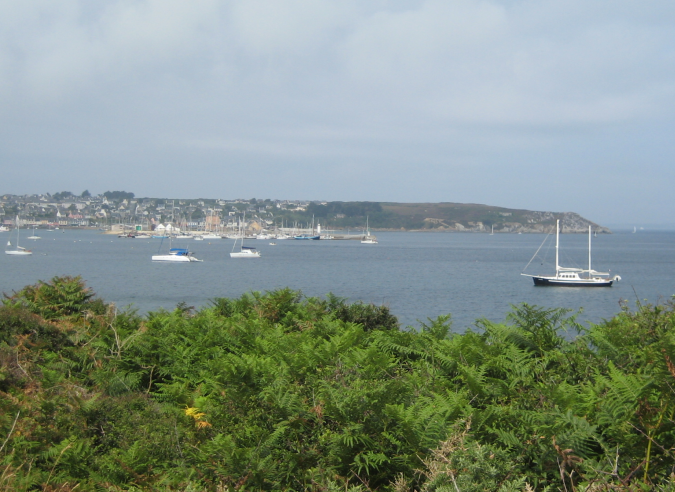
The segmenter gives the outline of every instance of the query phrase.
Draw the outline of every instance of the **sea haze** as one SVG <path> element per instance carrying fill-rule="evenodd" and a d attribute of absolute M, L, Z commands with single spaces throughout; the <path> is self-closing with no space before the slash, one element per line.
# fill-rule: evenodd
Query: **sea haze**
<path fill-rule="evenodd" d="M 307 296 L 324 296 L 331 293 L 348 299 L 387 305 L 404 326 L 420 327 L 420 323 L 444 314 L 451 314 L 455 331 L 462 332 L 480 317 L 502 322 L 513 304 L 526 303 L 547 307 L 584 308 L 580 319 L 585 323 L 608 319 L 620 311 L 620 303 L 625 300 L 633 310 L 637 302 L 663 302 L 675 294 L 675 232 L 622 232 L 593 238 L 593 269 L 621 275 L 622 281 L 610 288 L 568 288 L 534 287 L 531 279 L 520 275 L 546 236 L 537 234 L 493 234 L 378 232 L 379 245 L 364 245 L 357 241 L 277 241 L 275 247 L 262 239 L 247 241 L 262 252 L 261 259 L 230 259 L 233 240 L 175 241 L 173 247 L 189 246 L 203 263 L 177 264 L 153 263 L 150 258 L 159 251 L 168 251 L 168 242 L 157 239 L 123 239 L 89 230 L 37 230 L 40 240 L 21 239 L 35 254 L 27 257 L 0 255 L 0 291 L 8 294 L 24 286 L 59 275 L 80 275 L 100 297 L 121 307 L 130 305 L 144 313 L 162 308 L 171 309 L 181 302 L 197 307 L 207 305 L 214 297 L 237 297 L 249 291 L 266 291 L 287 287 L 300 291 Z M 586 266 L 588 237 L 584 235 L 561 235 L 560 263 L 564 266 Z M 526 274 L 553 274 L 555 259 L 555 238 L 550 237 L 527 268 Z M 4 232 L 0 237 L 6 244 L 11 234 Z"/>

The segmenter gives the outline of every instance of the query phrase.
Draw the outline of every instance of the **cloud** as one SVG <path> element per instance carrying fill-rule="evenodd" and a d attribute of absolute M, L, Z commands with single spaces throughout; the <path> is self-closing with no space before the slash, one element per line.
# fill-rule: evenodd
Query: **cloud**
<path fill-rule="evenodd" d="M 582 162 L 593 172 L 594 158 L 603 155 L 620 167 L 620 175 L 632 176 L 635 159 L 661 163 L 673 158 L 672 146 L 665 145 L 675 107 L 675 3 L 658 0 L 638 4 L 628 0 L 588 2 L 579 0 L 230 0 L 109 0 L 98 2 L 79 0 L 0 1 L 0 153 L 2 161 L 31 166 L 38 173 L 55 159 L 70 171 L 99 166 L 103 176 L 110 162 L 135 174 L 151 174 L 158 165 L 179 167 L 182 160 L 199 160 L 204 172 L 219 173 L 220 162 L 245 161 L 264 171 L 270 189 L 282 178 L 292 184 L 294 168 L 304 173 L 309 165 L 323 183 L 341 183 L 325 195 L 339 196 L 349 181 L 336 179 L 335 166 L 360 170 L 364 193 L 377 193 L 372 183 L 385 172 L 396 172 L 401 185 L 389 176 L 378 198 L 392 200 L 443 197 L 442 181 L 425 188 L 424 173 L 445 177 L 461 175 L 466 196 L 507 196 L 500 186 L 505 176 L 529 172 L 542 162 Z M 484 177 L 481 185 L 466 185 L 475 169 Z M 647 176 L 655 178 L 658 172 L 651 167 Z"/>
<path fill-rule="evenodd" d="M 176 0 L 161 0 L 105 2 L 92 7 L 88 2 L 65 0 L 61 2 L 23 2 L 24 8 L 13 7 L 3 18 L 7 33 L 0 49 L 2 59 L 7 60 L 0 74 L 0 79 L 13 90 L 13 94 L 43 102 L 74 98 L 83 91 L 94 91 L 106 85 L 148 75 L 156 71 L 170 70 L 172 65 L 195 55 L 203 46 L 202 31 L 214 29 L 217 18 L 217 2 L 208 0 L 193 3 Z"/>
<path fill-rule="evenodd" d="M 246 0 L 231 3 L 227 12 L 227 24 L 233 31 L 232 38 L 243 51 L 250 56 L 283 57 L 281 58 L 300 57 L 313 54 L 325 47 L 335 35 L 335 31 L 348 25 L 351 17 L 355 14 L 355 9 L 347 2 L 339 2 L 323 0 L 291 0 L 280 2 L 261 0 Z"/>

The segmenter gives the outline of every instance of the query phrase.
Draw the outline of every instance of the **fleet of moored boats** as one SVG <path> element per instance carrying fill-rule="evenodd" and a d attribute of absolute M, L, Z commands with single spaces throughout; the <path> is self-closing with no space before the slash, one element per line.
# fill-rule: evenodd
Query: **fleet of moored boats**
<path fill-rule="evenodd" d="M 169 239 L 169 246 L 167 251 L 163 253 L 159 252 L 151 257 L 153 262 L 190 263 L 204 261 L 196 258 L 189 248 L 172 248 L 172 240 L 177 239 L 193 239 L 199 241 L 207 239 L 219 239 L 226 238 L 235 240 L 230 258 L 260 258 L 261 254 L 254 246 L 244 246 L 244 239 L 259 239 L 272 240 L 269 245 L 276 245 L 276 240 L 309 240 L 334 239 L 331 235 L 309 234 L 290 235 L 284 234 L 261 234 L 248 236 L 240 229 L 239 234 L 223 236 L 215 234 L 186 234 L 152 235 L 141 233 L 130 233 L 117 235 L 121 238 L 161 238 L 160 248 L 160 252 L 165 239 Z M 566 267 L 560 266 L 559 262 L 560 240 L 560 223 L 556 221 L 555 273 L 551 275 L 535 275 L 523 273 L 521 275 L 531 277 L 535 286 L 562 287 L 610 287 L 615 282 L 622 279 L 617 274 L 610 278 L 610 272 L 599 272 L 592 269 L 591 258 L 591 229 L 589 225 L 588 242 L 588 268 Z M 32 255 L 32 251 L 20 245 L 20 229 L 18 217 L 13 232 L 4 227 L 0 231 L 11 233 L 5 252 L 7 255 L 22 256 Z M 371 235 L 370 230 L 367 224 L 365 233 L 361 240 L 361 244 L 378 244 L 377 238 Z M 27 238 L 33 240 L 40 239 L 34 227 L 32 235 Z M 544 242 L 532 258 L 536 257 Z M 14 237 L 15 244 L 11 245 Z"/>

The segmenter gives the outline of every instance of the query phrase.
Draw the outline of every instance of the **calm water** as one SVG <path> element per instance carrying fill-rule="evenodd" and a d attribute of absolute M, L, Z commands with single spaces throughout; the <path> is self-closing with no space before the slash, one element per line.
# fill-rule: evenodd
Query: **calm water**
<path fill-rule="evenodd" d="M 123 239 L 93 231 L 38 231 L 42 239 L 34 241 L 22 239 L 22 244 L 33 249 L 34 255 L 27 257 L 0 256 L 0 291 L 5 293 L 57 275 L 81 275 L 99 296 L 120 306 L 133 305 L 141 312 L 174 307 L 180 302 L 199 307 L 215 297 L 237 297 L 246 292 L 271 290 L 288 286 L 309 296 L 323 296 L 330 292 L 345 298 L 388 305 L 404 326 L 419 326 L 419 321 L 451 313 L 454 331 L 462 331 L 480 317 L 501 322 L 512 305 L 523 302 L 550 307 L 584 308 L 583 321 L 597 322 L 611 317 L 619 311 L 619 302 L 626 299 L 633 308 L 636 300 L 658 302 L 675 294 L 675 232 L 616 233 L 593 238 L 593 268 L 621 275 L 622 281 L 610 288 L 535 288 L 531 279 L 520 274 L 544 239 L 544 235 L 522 234 L 378 233 L 379 245 L 363 245 L 356 241 L 277 241 L 276 247 L 263 240 L 248 241 L 262 252 L 263 258 L 247 260 L 229 258 L 232 240 L 175 241 L 173 246 L 189 246 L 204 263 L 164 264 L 151 262 L 150 257 L 158 252 L 160 239 Z M 587 260 L 587 235 L 562 235 L 561 240 L 561 264 L 565 266 L 584 266 Z M 526 270 L 533 274 L 552 274 L 554 267 L 554 241 L 542 248 L 538 257 Z M 10 233 L 0 233 L 0 239 L 6 243 Z"/>

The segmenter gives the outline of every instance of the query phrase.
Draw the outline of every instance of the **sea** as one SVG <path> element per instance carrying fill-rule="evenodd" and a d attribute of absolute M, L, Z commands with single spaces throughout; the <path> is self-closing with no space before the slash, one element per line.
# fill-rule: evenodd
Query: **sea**
<path fill-rule="evenodd" d="M 440 233 L 422 232 L 377 232 L 378 244 L 369 245 L 351 240 L 325 240 L 315 241 L 277 240 L 274 246 L 267 240 L 247 240 L 245 245 L 257 247 L 262 257 L 253 259 L 233 259 L 229 257 L 234 240 L 175 240 L 172 247 L 188 247 L 202 263 L 159 263 L 150 261 L 152 255 L 169 251 L 168 239 L 126 239 L 92 230 L 63 229 L 54 231 L 37 230 L 40 240 L 21 239 L 21 244 L 33 250 L 33 256 L 0 255 L 0 292 L 9 295 L 27 285 L 64 275 L 81 276 L 97 296 L 121 308 L 134 309 L 142 314 L 163 309 L 171 310 L 181 303 L 198 308 L 209 305 L 215 297 L 235 298 L 252 291 L 264 292 L 288 287 L 308 297 L 325 297 L 329 292 L 352 302 L 362 302 L 388 306 L 404 329 L 419 329 L 441 315 L 451 315 L 452 331 L 460 332 L 475 328 L 478 318 L 503 323 L 514 306 L 523 303 L 550 308 L 567 308 L 580 313 L 578 320 L 587 326 L 613 317 L 624 305 L 634 311 L 638 305 L 665 303 L 675 294 L 675 231 L 618 231 L 592 238 L 592 268 L 621 276 L 621 281 L 608 288 L 534 287 L 532 279 L 520 273 L 552 275 L 555 267 L 555 237 L 538 234 Z M 560 265 L 571 267 L 586 267 L 588 262 L 588 236 L 583 234 L 560 235 Z M 2 232 L 0 238 L 5 244 L 13 233 Z"/>

